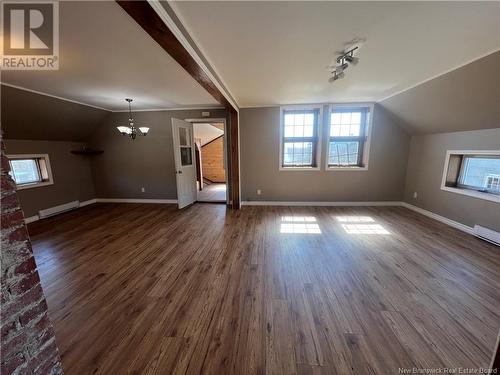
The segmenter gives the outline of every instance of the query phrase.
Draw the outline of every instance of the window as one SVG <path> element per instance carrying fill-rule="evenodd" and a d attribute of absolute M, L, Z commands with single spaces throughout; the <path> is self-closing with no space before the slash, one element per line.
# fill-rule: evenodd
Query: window
<path fill-rule="evenodd" d="M 349 168 L 354 169 L 367 168 L 368 156 L 369 127 L 370 117 L 370 108 L 365 106 L 358 107 L 334 106 L 330 112 L 327 166 L 328 169 L 342 169 Z"/>
<path fill-rule="evenodd" d="M 448 151 L 445 162 L 445 169 L 443 175 L 443 179 L 441 189 L 494 201 L 500 201 L 500 151 Z"/>
<path fill-rule="evenodd" d="M 8 157 L 11 171 L 9 173 L 16 183 L 18 189 L 21 189 L 48 185 L 53 183 L 48 155 L 9 155 Z"/>
<path fill-rule="evenodd" d="M 318 169 L 319 153 L 318 143 L 320 128 L 321 108 L 283 108 L 281 115 L 282 116 L 281 137 L 280 169 Z"/>

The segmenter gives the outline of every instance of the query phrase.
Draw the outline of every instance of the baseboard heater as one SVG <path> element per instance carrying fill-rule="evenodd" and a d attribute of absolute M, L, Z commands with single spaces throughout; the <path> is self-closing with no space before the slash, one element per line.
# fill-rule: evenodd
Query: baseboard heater
<path fill-rule="evenodd" d="M 73 201 L 68 203 L 60 205 L 39 211 L 38 215 L 40 219 L 45 218 L 56 215 L 57 214 L 75 209 L 79 207 L 81 202 L 77 201 Z"/>
<path fill-rule="evenodd" d="M 498 246 L 500 246 L 500 233 L 495 231 L 488 228 L 483 227 L 479 225 L 475 225 L 473 229 L 473 234 L 478 237 L 485 240 L 497 245 Z"/>

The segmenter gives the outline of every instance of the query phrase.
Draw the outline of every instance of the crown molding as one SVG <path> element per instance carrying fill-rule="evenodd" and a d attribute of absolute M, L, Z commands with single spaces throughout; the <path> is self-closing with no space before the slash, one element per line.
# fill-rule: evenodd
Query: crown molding
<path fill-rule="evenodd" d="M 4 82 L 0 82 L 1 85 L 33 93 L 41 95 L 46 96 L 65 101 L 85 106 L 91 107 L 96 109 L 103 110 L 108 112 L 112 112 L 112 110 L 101 107 L 78 101 L 58 96 L 44 92 L 39 91 L 30 89 L 24 87 L 6 83 Z"/>
<path fill-rule="evenodd" d="M 30 89 L 20 86 L 9 84 L 4 82 L 0 82 L 1 85 L 29 92 L 36 94 L 45 96 L 81 105 L 91 107 L 97 109 L 102 110 L 113 113 L 128 112 L 128 109 L 120 110 L 113 110 L 70 99 L 62 97 L 39 91 Z M 224 107 L 220 106 L 213 107 L 209 106 L 198 106 L 194 107 L 175 107 L 169 108 L 147 109 L 136 109 L 132 112 L 149 112 L 168 111 L 191 110 L 207 110 L 224 109 Z"/>

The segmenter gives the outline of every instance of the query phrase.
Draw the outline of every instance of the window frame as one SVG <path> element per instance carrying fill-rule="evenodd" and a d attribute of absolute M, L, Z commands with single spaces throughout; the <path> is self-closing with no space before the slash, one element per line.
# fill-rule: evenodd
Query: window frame
<path fill-rule="evenodd" d="M 454 193 L 495 202 L 500 204 L 500 195 L 493 193 L 484 192 L 467 188 L 465 185 L 460 185 L 463 187 L 460 187 L 459 180 L 462 173 L 463 163 L 463 159 L 461 162 L 457 182 L 457 187 L 449 186 L 446 185 L 450 161 L 451 157 L 455 155 L 460 157 L 476 155 L 477 156 L 496 156 L 500 157 L 500 150 L 447 150 L 446 153 L 442 177 L 441 184 L 441 190 Z"/>
<path fill-rule="evenodd" d="M 341 104 L 330 104 L 328 107 L 328 115 L 325 126 L 328 126 L 327 133 L 328 135 L 325 141 L 326 145 L 325 166 L 325 171 L 368 171 L 369 166 L 370 146 L 373 127 L 374 103 L 343 103 Z M 350 138 L 356 138 L 355 142 L 359 142 L 358 139 L 362 136 L 356 137 L 333 137 L 331 134 L 331 115 L 335 109 L 346 110 L 352 109 L 365 108 L 369 114 L 368 119 L 365 124 L 364 129 L 360 129 L 360 133 L 363 133 L 365 138 L 362 147 L 358 156 L 358 165 L 352 166 L 329 166 L 330 143 L 333 138 L 339 139 L 340 138 L 344 138 L 346 142 L 350 142 Z"/>
<path fill-rule="evenodd" d="M 33 183 L 16 184 L 16 189 L 20 190 L 39 187 L 46 186 L 54 184 L 50 161 L 48 154 L 10 154 L 5 156 L 9 159 L 9 167 L 12 172 L 11 160 L 21 160 L 32 159 L 36 161 L 39 171 L 40 176 L 43 176 L 43 172 L 41 168 L 39 160 L 42 158 L 45 164 L 46 173 L 47 177 L 41 181 Z M 14 183 L 15 181 L 13 177 Z"/>
<path fill-rule="evenodd" d="M 317 171 L 321 170 L 321 158 L 323 118 L 323 105 L 294 105 L 290 106 L 280 106 L 279 147 L 279 171 Z M 318 110 L 318 123 L 316 127 L 316 132 L 315 140 L 312 147 L 313 148 L 312 155 L 315 161 L 316 166 L 284 166 L 283 164 L 284 154 L 283 156 L 285 139 L 284 134 L 284 115 L 285 111 L 311 111 Z"/>

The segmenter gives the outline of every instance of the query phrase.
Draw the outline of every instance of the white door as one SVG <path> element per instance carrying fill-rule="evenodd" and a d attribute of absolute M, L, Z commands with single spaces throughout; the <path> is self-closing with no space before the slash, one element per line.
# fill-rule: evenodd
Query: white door
<path fill-rule="evenodd" d="M 176 181 L 177 185 L 178 207 L 183 208 L 197 201 L 196 176 L 195 155 L 193 129 L 193 124 L 172 117 L 172 128 L 174 152 Z"/>

